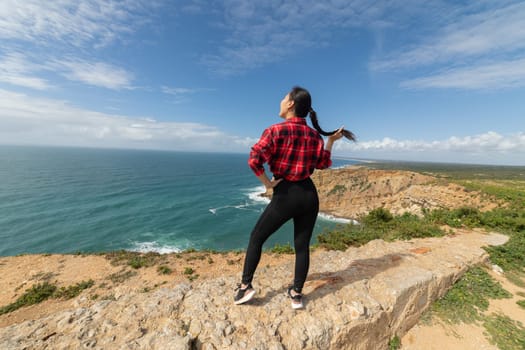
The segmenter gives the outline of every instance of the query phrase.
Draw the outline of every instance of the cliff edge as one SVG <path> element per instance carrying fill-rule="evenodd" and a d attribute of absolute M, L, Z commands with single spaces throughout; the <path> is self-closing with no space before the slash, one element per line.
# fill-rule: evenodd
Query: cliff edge
<path fill-rule="evenodd" d="M 304 310 L 294 311 L 284 293 L 292 278 L 293 259 L 275 265 L 261 266 L 256 274 L 254 285 L 258 292 L 255 299 L 249 305 L 235 306 L 232 301 L 233 288 L 238 281 L 238 273 L 200 279 L 190 282 L 171 282 L 150 292 L 125 290 L 115 294 L 112 299 L 93 302 L 82 296 L 72 304 L 71 308 L 51 313 L 46 316 L 0 328 L 0 349 L 52 349 L 81 348 L 104 349 L 348 349 L 387 349 L 389 340 L 396 335 L 401 336 L 416 323 L 422 312 L 448 289 L 470 266 L 484 262 L 488 258 L 481 246 L 504 243 L 508 237 L 493 233 L 459 231 L 453 236 L 387 243 L 381 240 L 375 240 L 359 248 L 350 248 L 344 252 L 334 251 L 317 251 L 313 254 L 310 274 L 305 286 L 306 304 Z M 0 267 L 4 268 L 8 258 L 4 258 Z"/>

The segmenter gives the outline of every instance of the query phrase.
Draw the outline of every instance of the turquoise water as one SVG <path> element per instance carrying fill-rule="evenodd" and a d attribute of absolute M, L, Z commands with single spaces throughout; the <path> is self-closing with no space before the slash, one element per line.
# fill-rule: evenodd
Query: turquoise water
<path fill-rule="evenodd" d="M 247 155 L 168 152 L 156 151 L 0 146 L 0 255 L 14 255 L 22 253 L 56 253 L 91 252 L 124 249 L 142 251 L 172 252 L 190 248 L 224 250 L 245 248 L 252 228 L 267 202 L 257 195 L 264 190 L 247 165 Z M 288 223 L 272 236 L 266 246 L 293 241 L 292 224 Z M 336 226 L 336 221 L 320 217 L 317 222 L 314 235 Z M 352 161 L 334 160 L 334 166 L 342 166 Z"/>

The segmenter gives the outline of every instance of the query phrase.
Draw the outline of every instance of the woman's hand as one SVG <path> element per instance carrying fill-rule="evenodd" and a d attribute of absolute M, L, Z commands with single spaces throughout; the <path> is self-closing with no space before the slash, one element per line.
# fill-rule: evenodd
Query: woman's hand
<path fill-rule="evenodd" d="M 328 141 L 330 142 L 331 141 L 332 143 L 342 138 L 343 136 L 342 132 L 344 128 L 344 126 L 342 126 L 332 135 L 328 137 Z"/>
<path fill-rule="evenodd" d="M 326 144 L 325 149 L 331 152 L 332 147 L 334 142 L 342 138 L 343 136 L 342 132 L 344 128 L 344 126 L 341 126 L 334 134 L 329 136 Z"/>
<path fill-rule="evenodd" d="M 270 182 L 271 187 L 272 189 L 276 187 L 283 179 L 282 178 L 278 179 L 275 179 L 273 176 Z"/>
<path fill-rule="evenodd" d="M 283 179 L 276 179 L 272 177 L 271 181 L 267 176 L 266 173 L 261 174 L 263 175 L 258 176 L 259 179 L 263 184 L 267 190 L 272 189 L 278 185 L 282 180 Z"/>

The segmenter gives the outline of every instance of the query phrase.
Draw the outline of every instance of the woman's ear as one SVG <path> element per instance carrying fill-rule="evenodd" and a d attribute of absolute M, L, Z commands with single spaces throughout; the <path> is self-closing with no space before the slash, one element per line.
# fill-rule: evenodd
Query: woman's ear
<path fill-rule="evenodd" d="M 288 111 L 289 110 L 294 110 L 295 108 L 295 104 L 293 100 L 288 99 L 287 104 Z"/>

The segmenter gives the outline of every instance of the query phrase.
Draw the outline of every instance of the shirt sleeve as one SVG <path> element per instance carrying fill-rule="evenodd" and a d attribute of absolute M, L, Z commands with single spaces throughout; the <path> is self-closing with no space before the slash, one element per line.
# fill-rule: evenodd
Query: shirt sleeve
<path fill-rule="evenodd" d="M 317 163 L 316 168 L 319 169 L 324 169 L 329 168 L 332 164 L 331 156 L 331 152 L 325 149 L 324 148 L 324 140 L 323 142 L 321 138 L 320 146 L 319 144 L 320 150 L 320 156 Z"/>
<path fill-rule="evenodd" d="M 263 164 L 269 161 L 271 158 L 273 146 L 272 137 L 272 132 L 270 128 L 267 128 L 263 133 L 261 137 L 257 143 L 253 146 L 252 146 L 249 158 L 248 163 L 250 167 L 257 177 L 263 174 L 265 170 Z"/>

